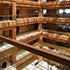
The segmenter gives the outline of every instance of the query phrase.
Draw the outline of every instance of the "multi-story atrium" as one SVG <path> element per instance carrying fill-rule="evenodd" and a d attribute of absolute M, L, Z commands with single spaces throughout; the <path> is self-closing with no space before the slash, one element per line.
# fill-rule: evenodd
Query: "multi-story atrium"
<path fill-rule="evenodd" d="M 0 70 L 70 70 L 70 0 L 0 0 Z"/>

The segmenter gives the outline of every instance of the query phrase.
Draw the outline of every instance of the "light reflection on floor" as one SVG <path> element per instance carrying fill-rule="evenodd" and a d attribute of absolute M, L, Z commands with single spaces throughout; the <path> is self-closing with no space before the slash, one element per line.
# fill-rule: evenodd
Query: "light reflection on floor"
<path fill-rule="evenodd" d="M 34 61 L 25 67 L 26 68 L 20 69 L 23 70 L 60 70 L 57 68 L 56 67 L 54 64 L 53 66 L 48 64 L 48 63 L 44 61 L 38 62 L 38 60 L 34 60 Z M 17 70 L 16 67 L 12 66 L 10 66 L 4 69 L 5 70 Z"/>
<path fill-rule="evenodd" d="M 48 64 L 47 62 L 43 61 L 39 62 L 36 66 L 35 64 L 39 61 L 37 60 L 36 60 L 21 70 L 60 70 L 56 68 L 57 67 L 53 65 L 53 66 Z"/>
<path fill-rule="evenodd" d="M 17 54 L 16 59 L 17 60 L 19 60 L 31 54 L 30 52 L 26 51 L 22 51 L 21 53 Z"/>

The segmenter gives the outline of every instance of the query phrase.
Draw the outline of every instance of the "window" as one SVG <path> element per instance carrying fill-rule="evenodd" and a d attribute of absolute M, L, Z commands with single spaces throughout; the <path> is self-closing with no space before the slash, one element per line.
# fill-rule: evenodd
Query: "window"
<path fill-rule="evenodd" d="M 70 0 L 59 0 L 59 2 L 66 1 L 70 1 Z"/>
<path fill-rule="evenodd" d="M 42 2 L 46 3 L 46 0 L 42 0 Z"/>
<path fill-rule="evenodd" d="M 59 9 L 59 14 L 70 14 L 70 9 Z"/>
<path fill-rule="evenodd" d="M 64 10 L 63 9 L 59 9 L 59 14 L 63 14 Z"/>
<path fill-rule="evenodd" d="M 59 0 L 59 2 L 65 1 L 63 0 Z"/>
<path fill-rule="evenodd" d="M 70 14 L 70 9 L 65 9 L 65 13 L 68 14 Z"/>
<path fill-rule="evenodd" d="M 34 14 L 38 14 L 38 10 L 33 11 L 36 13 Z"/>
<path fill-rule="evenodd" d="M 48 12 L 47 11 L 45 8 L 43 11 L 43 15 L 44 15 Z"/>

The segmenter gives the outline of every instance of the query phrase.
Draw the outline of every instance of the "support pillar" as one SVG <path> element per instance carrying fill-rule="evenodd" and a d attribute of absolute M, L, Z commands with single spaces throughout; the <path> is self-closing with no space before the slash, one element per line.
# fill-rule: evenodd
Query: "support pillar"
<path fill-rule="evenodd" d="M 0 35 L 2 35 L 2 30 L 0 30 Z"/>
<path fill-rule="evenodd" d="M 0 41 L 0 45 L 1 47 L 3 43 L 1 39 Z M 1 29 L 0 31 L 0 35 L 2 35 L 3 31 Z"/>
<path fill-rule="evenodd" d="M 16 39 L 16 27 L 14 27 L 12 31 L 12 39 Z"/>
<path fill-rule="evenodd" d="M 42 34 L 43 30 L 42 25 L 43 21 L 42 23 L 42 9 L 41 4 L 42 0 L 38 0 L 38 3 L 40 3 L 39 16 L 38 15 L 39 19 L 38 25 L 39 23 L 38 28 L 38 30 L 41 34 L 39 38 L 40 45 L 41 43 L 42 45 L 43 37 L 42 39 Z M 37 59 L 40 61 L 44 60 L 43 59 L 43 57 L 42 57 L 38 55 L 37 54 Z M 41 48 L 43 47 L 38 47 Z"/>
<path fill-rule="evenodd" d="M 40 7 L 39 12 L 39 17 L 38 15 L 39 19 L 39 23 L 38 30 L 41 34 L 39 39 L 41 40 L 39 41 L 43 41 L 42 36 L 43 29 L 42 24 L 43 24 L 42 17 L 43 17 L 42 14 L 42 7 Z M 42 0 L 39 0 L 38 3 L 42 4 Z M 41 5 L 40 4 L 40 6 L 41 6 Z"/>
<path fill-rule="evenodd" d="M 13 53 L 9 58 L 9 59 L 12 64 L 12 65 L 16 63 L 16 53 Z"/>
<path fill-rule="evenodd" d="M 12 4 L 12 17 L 15 21 L 16 17 L 16 2 L 15 0 Z"/>

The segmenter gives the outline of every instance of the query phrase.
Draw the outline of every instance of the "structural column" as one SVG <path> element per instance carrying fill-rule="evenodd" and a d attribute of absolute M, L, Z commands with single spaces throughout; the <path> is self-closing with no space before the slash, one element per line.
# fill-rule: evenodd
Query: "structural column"
<path fill-rule="evenodd" d="M 0 30 L 0 35 L 2 35 L 2 30 Z"/>
<path fill-rule="evenodd" d="M 41 34 L 40 39 L 42 42 L 42 34 L 43 30 L 42 23 L 43 23 L 42 18 L 43 18 L 42 13 L 42 5 L 41 7 L 42 1 L 40 0 L 37 2 L 40 3 L 39 15 L 38 17 L 39 19 L 38 24 L 39 22 L 38 28 L 38 30 Z"/>
<path fill-rule="evenodd" d="M 16 61 L 16 56 L 15 52 L 12 56 L 12 62 L 15 63 Z"/>
<path fill-rule="evenodd" d="M 41 45 L 43 40 L 42 35 L 43 31 L 42 24 L 43 23 L 42 20 L 42 10 L 41 3 L 42 5 L 42 0 L 38 0 L 38 2 L 40 6 L 38 20 L 39 18 L 38 22 L 39 26 L 38 24 L 38 30 L 41 34 L 39 38 L 39 41 Z M 44 60 L 43 59 L 43 57 L 42 57 L 38 55 L 37 54 L 37 59 L 40 61 Z M 38 47 L 41 48 L 42 48 L 42 44 L 41 46 Z"/>
<path fill-rule="evenodd" d="M 12 4 L 12 18 L 15 19 L 16 19 L 16 1 L 13 1 Z"/>
<path fill-rule="evenodd" d="M 0 34 L 1 36 L 3 31 L 1 30 L 0 30 Z M 2 40 L 0 40 L 0 43 L 2 43 Z"/>
<path fill-rule="evenodd" d="M 16 53 L 13 53 L 9 58 L 12 64 L 12 65 L 16 63 Z"/>
<path fill-rule="evenodd" d="M 16 27 L 14 27 L 12 31 L 12 39 L 16 39 Z"/>

